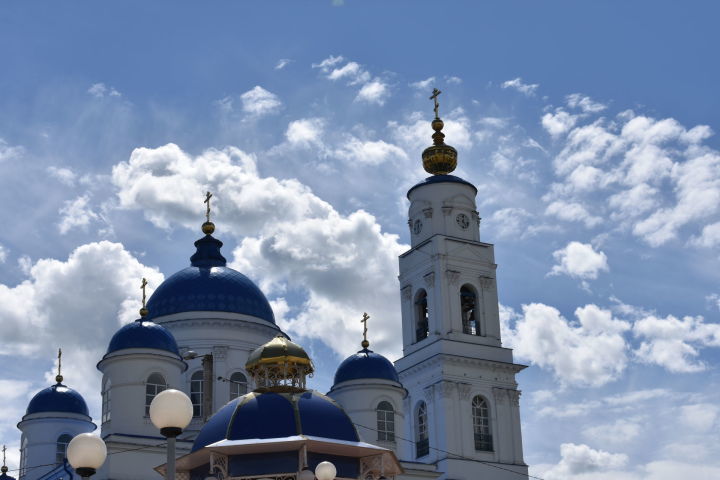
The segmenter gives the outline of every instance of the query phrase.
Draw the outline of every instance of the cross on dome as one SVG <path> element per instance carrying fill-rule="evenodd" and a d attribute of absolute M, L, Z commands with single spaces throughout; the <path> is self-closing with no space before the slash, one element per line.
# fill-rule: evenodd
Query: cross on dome
<path fill-rule="evenodd" d="M 209 235 L 214 232 L 215 226 L 210 220 L 211 206 L 210 200 L 214 195 L 208 190 L 205 195 L 205 200 L 202 202 L 206 204 L 206 222 L 202 224 L 202 229 L 203 233 Z"/>
<path fill-rule="evenodd" d="M 58 372 L 55 379 L 58 384 L 62 383 L 63 379 L 63 377 L 61 373 L 62 363 L 62 350 L 63 349 L 59 348 L 57 357 L 58 359 Z"/>
<path fill-rule="evenodd" d="M 369 347 L 369 342 L 367 339 L 367 333 L 368 329 L 367 326 L 367 322 L 370 317 L 365 311 L 363 315 L 361 322 L 364 326 L 363 335 L 363 340 L 361 343 L 362 347 L 366 349 Z"/>

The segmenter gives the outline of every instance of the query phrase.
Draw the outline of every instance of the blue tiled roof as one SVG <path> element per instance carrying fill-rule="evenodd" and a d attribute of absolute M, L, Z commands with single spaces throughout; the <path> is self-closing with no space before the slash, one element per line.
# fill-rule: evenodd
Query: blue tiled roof
<path fill-rule="evenodd" d="M 345 381 L 361 379 L 384 379 L 400 383 L 398 374 L 394 366 L 387 358 L 368 349 L 364 349 L 347 358 L 341 363 L 336 372 L 334 379 L 334 386 Z"/>
<path fill-rule="evenodd" d="M 220 252 L 222 242 L 207 234 L 205 237 L 195 242 L 198 251 L 191 257 L 191 266 L 177 272 L 164 281 L 155 291 L 148 301 L 149 319 L 171 314 L 192 311 L 214 311 L 238 313 L 251 315 L 275 324 L 274 315 L 267 299 L 259 288 L 243 274 L 225 266 L 227 262 Z"/>
<path fill-rule="evenodd" d="M 107 354 L 123 349 L 134 348 L 146 348 L 164 350 L 175 354 L 179 356 L 179 350 L 176 341 L 171 333 L 164 327 L 153 322 L 141 319 L 128 324 L 119 329 L 112 337 L 108 347 Z"/>
<path fill-rule="evenodd" d="M 477 194 L 477 188 L 471 183 L 459 177 L 452 175 L 434 175 L 429 177 L 428 177 L 423 181 L 415 185 L 409 189 L 407 194 L 409 199 L 410 192 L 419 187 L 430 184 L 439 183 L 459 183 L 467 185 L 473 188 Z"/>
<path fill-rule="evenodd" d="M 196 451 L 207 445 L 225 439 L 234 440 L 280 438 L 298 435 L 305 435 L 357 442 L 359 438 L 353 423 L 341 407 L 331 399 L 315 391 L 308 391 L 300 393 L 251 393 L 230 402 L 213 416 L 202 429 L 195 441 L 192 451 Z"/>
<path fill-rule="evenodd" d="M 26 415 L 38 413 L 57 412 L 73 413 L 82 415 L 89 416 L 88 408 L 83 398 L 79 393 L 68 387 L 59 383 L 50 387 L 43 389 L 34 396 L 29 403 L 26 411 Z"/>

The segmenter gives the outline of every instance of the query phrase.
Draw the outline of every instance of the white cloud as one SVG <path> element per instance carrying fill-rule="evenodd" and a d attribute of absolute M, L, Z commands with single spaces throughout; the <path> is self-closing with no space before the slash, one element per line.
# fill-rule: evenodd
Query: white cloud
<path fill-rule="evenodd" d="M 312 64 L 312 68 L 320 68 L 322 71 L 327 73 L 331 67 L 333 67 L 344 60 L 344 56 L 332 56 L 332 55 L 317 64 Z"/>
<path fill-rule="evenodd" d="M 628 456 L 624 454 L 617 454 L 591 448 L 586 444 L 563 443 L 560 447 L 561 460 L 557 465 L 544 473 L 545 480 L 562 480 L 573 478 L 578 475 L 595 472 L 601 472 L 608 478 L 617 478 L 607 472 L 616 471 L 626 466 L 628 462 Z"/>
<path fill-rule="evenodd" d="M 59 180 L 59 181 L 67 186 L 74 186 L 77 178 L 77 176 L 71 169 L 64 167 L 59 167 L 51 166 L 47 168 L 50 175 Z"/>
<path fill-rule="evenodd" d="M 633 332 L 636 337 L 641 339 L 641 343 L 635 354 L 641 362 L 659 365 L 672 372 L 695 372 L 705 370 L 708 366 L 703 362 L 696 360 L 699 355 L 699 349 L 703 347 L 720 347 L 720 323 L 706 323 L 702 317 L 693 317 L 687 316 L 680 319 L 671 315 L 664 318 L 651 315 L 634 322 Z"/>
<path fill-rule="evenodd" d="M 720 407 L 714 404 L 704 403 L 684 405 L 681 409 L 680 421 L 693 432 L 703 432 L 714 431 L 716 426 L 717 421 L 720 415 Z"/>
<path fill-rule="evenodd" d="M 334 155 L 345 160 L 357 162 L 366 165 L 378 165 L 392 159 L 407 159 L 407 155 L 403 150 L 396 146 L 381 140 L 377 141 L 363 141 L 355 137 L 351 136 L 339 148 L 334 151 Z"/>
<path fill-rule="evenodd" d="M 503 334 L 505 340 L 518 358 L 529 360 L 542 368 L 550 369 L 562 384 L 588 386 L 599 386 L 614 380 L 625 370 L 627 363 L 627 345 L 622 333 L 631 327 L 628 323 L 612 317 L 611 313 L 594 305 L 588 305 L 574 312 L 580 323 L 569 323 L 556 308 L 539 303 L 523 305 L 522 316 L 512 313 L 516 319 L 514 330 L 506 326 Z"/>
<path fill-rule="evenodd" d="M 8 251 L 7 248 L 1 245 L 0 246 L 0 264 L 5 263 L 5 262 L 7 258 Z"/>
<path fill-rule="evenodd" d="M 428 78 L 427 79 L 411 83 L 410 84 L 411 87 L 419 90 L 423 91 L 427 90 L 434 85 L 436 80 L 434 76 L 432 76 Z"/>
<path fill-rule="evenodd" d="M 92 210 L 89 206 L 89 196 L 85 194 L 73 200 L 66 201 L 59 211 L 61 218 L 58 227 L 61 234 L 65 234 L 76 226 L 86 230 L 90 222 L 98 219 L 99 215 Z"/>
<path fill-rule="evenodd" d="M 4 140 L 0 137 L 0 163 L 9 160 L 14 160 L 20 158 L 24 154 L 25 150 L 22 146 L 11 146 Z"/>
<path fill-rule="evenodd" d="M 553 266 L 550 274 L 555 275 L 564 274 L 576 278 L 585 280 L 590 279 L 596 279 L 600 271 L 609 271 L 606 255 L 601 251 L 596 251 L 591 244 L 585 244 L 575 241 L 571 241 L 562 249 L 556 250 L 553 254 L 554 259 L 559 263 Z"/>
<path fill-rule="evenodd" d="M 511 88 L 527 96 L 534 96 L 539 84 L 527 84 L 523 83 L 521 78 L 517 76 L 517 78 L 503 82 L 500 87 L 504 89 Z"/>
<path fill-rule="evenodd" d="M 715 223 L 704 226 L 699 237 L 695 236 L 690 239 L 690 243 L 693 245 L 707 248 L 711 248 L 720 244 L 720 221 Z"/>
<path fill-rule="evenodd" d="M 136 318 L 140 302 L 138 285 L 141 278 L 147 278 L 152 289 L 162 282 L 164 276 L 155 269 L 143 265 L 120 244 L 103 241 L 80 246 L 71 253 L 66 260 L 44 259 L 29 263 L 27 278 L 15 286 L 0 284 L 0 322 L 3 326 L 3 342 L 0 346 L 0 357 L 10 355 L 14 358 L 28 356 L 47 356 L 48 365 L 59 347 L 63 348 L 63 371 L 68 385 L 80 391 L 92 409 L 97 413 L 99 398 L 98 391 L 99 375 L 94 366 L 102 355 L 112 335 L 124 323 Z M 54 374 L 50 367 L 44 379 L 29 379 L 42 388 L 51 382 Z M 7 372 L 27 373 L 22 365 L 15 366 L 13 362 L 2 360 Z"/>
<path fill-rule="evenodd" d="M 462 83 L 462 79 L 460 77 L 454 76 L 447 76 L 446 75 L 445 80 L 448 84 L 460 84 Z"/>
<path fill-rule="evenodd" d="M 276 70 L 280 70 L 284 68 L 293 61 L 291 59 L 283 58 L 278 61 L 274 68 Z"/>
<path fill-rule="evenodd" d="M 291 145 L 305 147 L 322 144 L 322 138 L 325 122 L 319 118 L 306 118 L 289 122 L 285 135 L 287 140 Z"/>
<path fill-rule="evenodd" d="M 107 86 L 103 83 L 95 83 L 88 88 L 87 93 L 96 98 L 113 97 L 120 97 L 121 93 L 113 87 Z"/>
<path fill-rule="evenodd" d="M 579 108 L 584 113 L 597 113 L 602 111 L 606 109 L 606 106 L 598 102 L 593 101 L 590 97 L 578 93 L 566 95 L 566 100 L 568 107 L 573 108 Z"/>
<path fill-rule="evenodd" d="M 388 85 L 380 80 L 376 79 L 364 84 L 358 93 L 356 99 L 358 101 L 364 101 L 370 103 L 375 103 L 379 105 L 383 105 L 389 93 Z"/>
<path fill-rule="evenodd" d="M 246 92 L 240 95 L 243 111 L 255 116 L 261 116 L 276 112 L 280 109 L 282 103 L 276 95 L 258 85 Z"/>
<path fill-rule="evenodd" d="M 590 228 L 599 225 L 603 221 L 601 217 L 591 215 L 580 203 L 569 203 L 557 200 L 551 203 L 546 209 L 545 213 L 548 215 L 555 216 L 561 220 L 575 222 L 580 222 L 584 223 L 586 227 Z"/>
<path fill-rule="evenodd" d="M 549 112 L 543 115 L 541 122 L 546 131 L 554 138 L 556 138 L 568 132 L 576 123 L 578 119 L 577 115 L 572 115 L 561 109 L 557 109 L 554 114 Z"/>
<path fill-rule="evenodd" d="M 298 181 L 259 176 L 254 158 L 237 149 L 209 150 L 196 157 L 186 154 L 174 144 L 154 149 L 136 149 L 128 161 L 118 164 L 113 170 L 113 181 L 117 188 L 121 208 L 143 209 L 148 220 L 163 228 L 179 225 L 198 229 L 197 199 L 206 189 L 215 192 L 215 217 L 219 235 L 236 233 L 242 240 L 234 252 L 233 266 L 250 276 L 276 302 L 288 291 L 297 292 L 306 299 L 303 304 L 283 311 L 284 319 L 278 323 L 292 334 L 326 341 L 330 347 L 344 355 L 356 350 L 361 336 L 361 322 L 348 321 L 367 311 L 379 320 L 372 340 L 374 349 L 394 357 L 399 353 L 400 342 L 397 276 L 397 256 L 408 247 L 398 242 L 397 236 L 382 232 L 381 227 L 373 216 L 361 210 L 342 215 Z M 327 331 L 333 331 L 336 338 L 328 342 Z"/>
<path fill-rule="evenodd" d="M 642 425 L 640 419 L 629 419 L 621 418 L 612 423 L 597 425 L 585 428 L 582 433 L 587 438 L 592 442 L 596 444 L 609 445 L 623 445 L 631 442 L 639 436 L 642 431 Z"/>

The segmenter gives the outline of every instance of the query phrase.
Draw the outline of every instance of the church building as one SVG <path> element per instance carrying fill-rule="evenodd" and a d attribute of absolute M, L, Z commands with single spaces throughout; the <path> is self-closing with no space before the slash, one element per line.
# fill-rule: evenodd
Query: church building
<path fill-rule="evenodd" d="M 422 154 L 423 167 L 431 175 L 408 190 L 411 248 L 399 257 L 399 292 L 402 316 L 402 357 L 393 362 L 373 351 L 366 334 L 358 351 L 339 364 L 329 393 L 308 390 L 305 378 L 314 372 L 313 360 L 277 326 L 271 306 L 262 291 L 246 275 L 228 267 L 210 217 L 210 193 L 207 197 L 207 217 L 189 265 L 166 279 L 143 304 L 138 320 L 121 327 L 107 342 L 106 352 L 96 365 L 101 374 L 102 416 L 93 420 L 83 399 L 72 387 L 71 375 L 36 393 L 17 427 L 22 431 L 19 480 L 47 480 L 79 478 L 65 460 L 66 446 L 75 435 L 98 430 L 109 451 L 104 465 L 93 478 L 100 480 L 160 480 L 166 456 L 165 440 L 149 419 L 149 406 L 156 394 L 170 387 L 187 393 L 193 405 L 193 420 L 177 439 L 177 480 L 230 479 L 306 480 L 305 472 L 327 459 L 337 466 L 337 479 L 371 480 L 520 480 L 529 474 L 524 460 L 516 374 L 526 367 L 513 362 L 512 351 L 501 344 L 494 246 L 480 240 L 480 218 L 476 205 L 477 187 L 452 173 L 457 164 L 457 150 L 444 142 L 443 122 L 439 117 L 436 89 L 432 144 Z M 3 470 L 2 479 L 13 479 Z"/>

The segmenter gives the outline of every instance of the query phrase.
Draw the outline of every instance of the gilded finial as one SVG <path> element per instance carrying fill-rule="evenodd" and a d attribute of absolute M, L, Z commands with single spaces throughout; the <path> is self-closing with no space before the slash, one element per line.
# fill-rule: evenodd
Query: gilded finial
<path fill-rule="evenodd" d="M 209 235 L 213 233 L 215 229 L 215 225 L 210 221 L 210 217 L 211 207 L 210 200 L 213 194 L 207 190 L 206 195 L 204 202 L 202 202 L 206 204 L 206 222 L 202 224 L 202 229 L 203 233 Z"/>
<path fill-rule="evenodd" d="M 432 136 L 433 140 L 433 146 L 429 147 L 423 151 L 422 156 L 424 169 L 429 173 L 436 175 L 445 175 L 451 172 L 456 168 L 457 162 L 457 151 L 451 146 L 444 144 L 444 138 L 445 136 L 442 130 L 444 123 L 439 117 L 439 106 L 438 97 L 442 92 L 435 87 L 429 99 L 434 101 L 434 111 L 435 117 L 431 124 L 432 127 L 435 132 Z"/>
<path fill-rule="evenodd" d="M 55 378 L 58 384 L 62 383 L 63 379 L 63 377 L 61 373 L 62 363 L 62 351 L 60 347 L 58 350 L 58 357 L 57 355 L 58 361 L 58 372 Z"/>
<path fill-rule="evenodd" d="M 0 470 L 4 475 L 8 470 L 8 468 L 6 464 L 6 445 L 3 445 L 2 451 L 3 457 L 3 463 L 1 468 Z"/>
<path fill-rule="evenodd" d="M 142 291 L 142 306 L 140 310 L 139 311 L 141 317 L 144 317 L 148 315 L 149 311 L 146 307 L 146 287 L 148 283 L 146 279 L 147 278 L 142 278 L 141 287 L 140 287 Z"/>
<path fill-rule="evenodd" d="M 368 329 L 367 326 L 367 322 L 370 317 L 367 313 L 363 312 L 363 317 L 361 321 L 364 325 L 363 336 L 363 342 L 362 340 L 361 345 L 366 350 L 369 346 L 369 342 L 367 339 L 367 333 Z"/>

